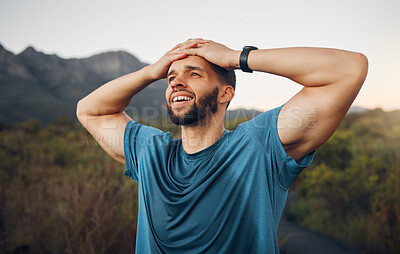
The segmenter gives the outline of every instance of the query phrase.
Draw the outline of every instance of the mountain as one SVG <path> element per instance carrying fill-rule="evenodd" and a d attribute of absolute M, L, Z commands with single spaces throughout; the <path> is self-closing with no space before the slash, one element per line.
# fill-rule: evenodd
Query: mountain
<path fill-rule="evenodd" d="M 356 106 L 352 106 L 347 113 L 348 114 L 356 114 L 365 112 L 370 110 L 370 109 L 362 107 Z"/>
<path fill-rule="evenodd" d="M 125 51 L 108 52 L 81 59 L 64 59 L 54 55 L 49 55 L 36 51 L 33 47 L 29 47 L 17 55 L 7 51 L 0 43 L 0 117 L 7 123 L 14 123 L 30 118 L 37 118 L 45 124 L 63 114 L 71 119 L 76 119 L 75 115 L 76 105 L 79 100 L 103 84 L 115 78 L 140 69 L 147 65 Z M 148 113 L 149 111 L 156 112 L 164 107 L 166 82 L 162 79 L 147 87 L 137 95 L 128 107 L 127 111 L 137 116 Z"/>
<path fill-rule="evenodd" d="M 50 55 L 39 52 L 32 47 L 28 47 L 18 55 L 8 52 L 0 43 L 0 120 L 10 124 L 32 118 L 36 118 L 46 124 L 62 115 L 66 116 L 72 120 L 76 120 L 75 112 L 77 102 L 82 98 L 103 84 L 115 78 L 142 68 L 147 65 L 125 51 L 106 52 L 86 58 L 76 59 L 64 59 L 55 55 Z M 165 80 L 160 80 L 143 89 L 140 93 L 136 95 L 125 111 L 136 120 L 147 119 L 155 119 L 160 116 L 166 116 L 165 103 L 165 89 L 167 85 Z M 227 112 L 226 119 L 230 121 L 237 118 L 251 118 L 262 112 L 255 110 L 237 109 Z M 352 107 L 348 113 L 359 113 L 368 109 Z"/>

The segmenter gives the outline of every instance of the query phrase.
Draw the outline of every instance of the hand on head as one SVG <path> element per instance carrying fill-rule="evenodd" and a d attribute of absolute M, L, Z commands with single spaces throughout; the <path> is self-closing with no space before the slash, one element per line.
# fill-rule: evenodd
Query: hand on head
<path fill-rule="evenodd" d="M 199 56 L 214 64 L 224 68 L 230 70 L 237 68 L 237 63 L 239 59 L 240 51 L 235 51 L 229 48 L 222 44 L 215 42 L 211 40 L 197 39 L 190 39 L 174 47 L 174 49 L 187 55 L 195 56 Z"/>
<path fill-rule="evenodd" d="M 198 56 L 203 58 L 210 62 L 229 70 L 237 68 L 236 62 L 238 62 L 240 51 L 235 51 L 229 48 L 222 44 L 210 40 L 206 40 L 199 38 L 194 39 L 189 39 L 182 43 L 178 44 L 169 51 L 155 63 L 150 66 L 154 69 L 152 71 L 154 79 L 159 79 L 166 78 L 167 73 L 170 66 L 173 62 L 184 58 L 188 56 Z"/>

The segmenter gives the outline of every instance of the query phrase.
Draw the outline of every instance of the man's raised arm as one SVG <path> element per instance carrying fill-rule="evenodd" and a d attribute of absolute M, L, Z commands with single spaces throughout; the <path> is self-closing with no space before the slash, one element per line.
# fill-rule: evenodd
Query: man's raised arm
<path fill-rule="evenodd" d="M 278 121 L 278 133 L 282 143 L 288 155 L 297 160 L 317 148 L 328 140 L 340 124 L 357 95 L 366 77 L 368 68 L 368 62 L 366 57 L 359 53 L 335 49 L 317 48 L 289 48 L 265 50 L 250 53 L 248 64 L 250 68 L 286 77 L 304 86 L 302 90 L 290 99 L 281 110 Z"/>
<path fill-rule="evenodd" d="M 124 111 L 134 95 L 153 82 L 159 79 L 165 78 L 169 67 L 172 62 L 185 57 L 187 54 L 181 51 L 182 47 L 176 45 L 172 50 L 167 52 L 160 60 L 153 64 L 145 67 L 138 71 L 126 75 L 111 81 L 103 85 L 79 101 L 77 105 L 77 117 L 82 124 L 91 134 L 107 153 L 119 162 L 124 163 L 123 137 L 125 128 L 130 119 Z M 190 47 L 198 44 L 186 45 L 184 47 Z"/>
<path fill-rule="evenodd" d="M 248 65 L 251 70 L 265 72 L 286 77 L 304 86 L 304 88 L 286 103 L 279 114 L 278 125 L 278 133 L 287 154 L 296 160 L 314 150 L 327 141 L 337 128 L 360 90 L 367 74 L 368 66 L 367 58 L 359 53 L 335 49 L 299 47 L 295 48 L 267 49 L 250 51 L 248 58 Z M 188 54 L 201 56 L 217 65 L 229 69 L 239 69 L 239 58 L 241 51 L 232 50 L 221 44 L 210 41 L 197 47 L 185 50 Z"/>

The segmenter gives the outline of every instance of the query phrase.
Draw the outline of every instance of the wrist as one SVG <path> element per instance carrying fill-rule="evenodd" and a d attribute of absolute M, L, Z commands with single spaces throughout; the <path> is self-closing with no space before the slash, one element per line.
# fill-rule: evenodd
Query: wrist
<path fill-rule="evenodd" d="M 250 53 L 256 50 L 258 50 L 258 48 L 254 46 L 244 46 L 239 58 L 239 62 L 240 68 L 243 72 L 251 73 L 254 71 L 249 67 L 248 60 Z"/>
<path fill-rule="evenodd" d="M 232 54 L 231 55 L 231 59 L 230 64 L 231 68 L 236 69 L 240 69 L 240 60 L 239 62 L 240 58 L 241 50 L 233 50 Z"/>
<path fill-rule="evenodd" d="M 139 70 L 140 73 L 142 77 L 142 79 L 147 81 L 151 83 L 156 81 L 160 79 L 162 79 L 156 74 L 158 73 L 154 70 L 153 65 L 148 65 Z"/>

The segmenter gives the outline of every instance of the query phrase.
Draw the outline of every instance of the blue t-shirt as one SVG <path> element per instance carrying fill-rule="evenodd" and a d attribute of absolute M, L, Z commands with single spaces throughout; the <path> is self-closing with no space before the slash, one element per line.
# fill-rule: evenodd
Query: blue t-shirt
<path fill-rule="evenodd" d="M 173 139 L 171 133 L 165 133 L 155 128 L 131 121 L 126 126 L 124 137 L 125 165 L 125 174 L 138 183 L 138 200 L 139 204 L 136 246 L 136 253 L 279 253 L 277 237 L 277 229 L 286 200 L 288 188 L 302 170 L 312 162 L 314 151 L 297 161 L 287 155 L 278 136 L 277 127 L 277 117 L 282 106 L 260 114 L 249 121 L 241 124 L 233 131 L 225 131 L 222 137 L 212 145 L 203 150 L 193 154 L 186 153 L 183 148 L 181 139 Z"/>

